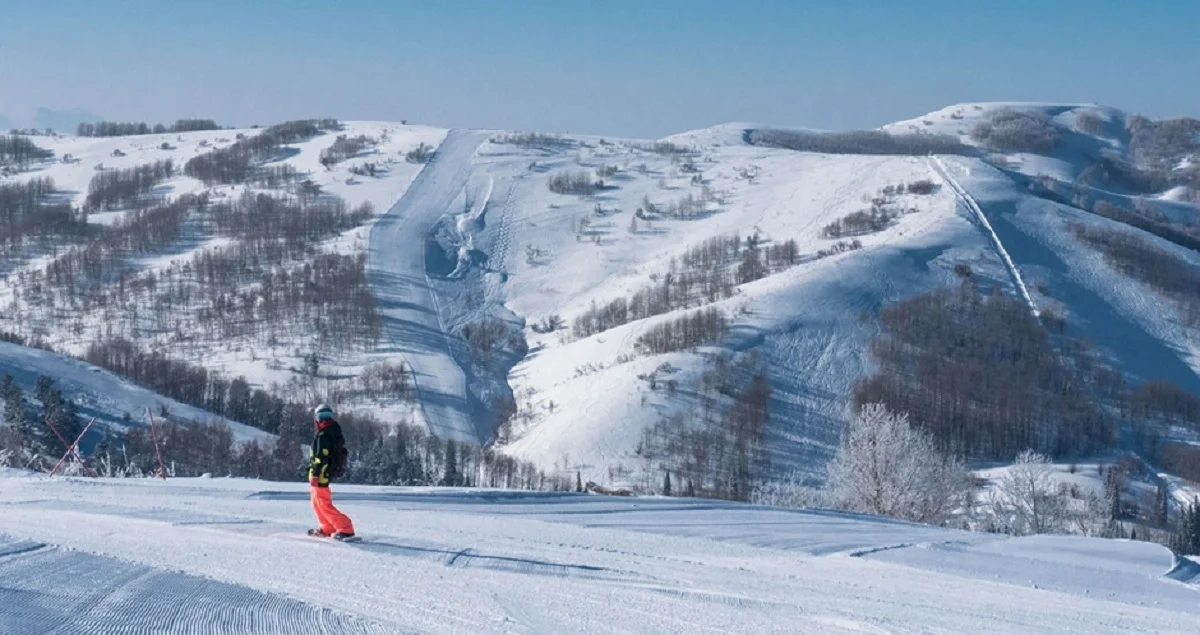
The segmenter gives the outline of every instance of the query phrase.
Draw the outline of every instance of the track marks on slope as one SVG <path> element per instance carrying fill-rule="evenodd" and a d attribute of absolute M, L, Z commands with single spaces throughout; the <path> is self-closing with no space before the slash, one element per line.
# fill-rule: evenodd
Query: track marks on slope
<path fill-rule="evenodd" d="M 392 633 L 394 629 L 287 598 L 234 585 L 81 552 L 67 551 L 31 542 L 0 542 L 0 554 L 21 556 L 0 558 L 0 633 L 94 634 L 118 632 L 136 635 L 155 633 L 215 633 L 291 634 L 303 632 Z"/>
<path fill-rule="evenodd" d="M 271 537 L 295 540 L 335 548 L 357 549 L 383 555 L 412 558 L 438 562 L 448 568 L 461 569 L 482 569 L 527 575 L 580 578 L 594 580 L 627 581 L 646 578 L 630 572 L 616 570 L 594 565 L 553 561 L 520 555 L 485 553 L 474 547 L 456 548 L 397 541 L 391 538 L 365 538 L 359 542 L 345 543 L 293 533 L 273 533 Z"/>
<path fill-rule="evenodd" d="M 1011 278 L 1016 289 L 1035 316 L 1039 314 L 1037 307 L 1030 295 L 1018 269 L 980 206 L 952 175 L 943 161 L 938 156 L 930 156 L 928 160 L 931 167 L 954 192 L 973 214 L 981 225 L 989 235 Z"/>

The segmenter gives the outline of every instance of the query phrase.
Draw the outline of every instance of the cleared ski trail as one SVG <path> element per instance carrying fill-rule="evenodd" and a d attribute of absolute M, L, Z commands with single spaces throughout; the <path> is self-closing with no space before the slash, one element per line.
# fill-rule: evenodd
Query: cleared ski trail
<path fill-rule="evenodd" d="M 944 162 L 938 156 L 930 156 L 929 161 L 932 168 L 953 191 L 974 215 L 988 234 L 1011 277 L 1014 285 L 1024 301 L 1035 316 L 1040 312 L 1030 295 L 1018 269 L 982 209 L 974 199 L 953 176 Z"/>
<path fill-rule="evenodd" d="M 1017 538 L 968 533 L 835 512 L 784 510 L 718 501 L 662 498 L 621 499 L 571 494 L 339 486 L 335 496 L 366 538 L 360 545 L 322 541 L 302 535 L 311 517 L 306 484 L 229 479 L 95 480 L 0 476 L 0 633 L 247 633 L 372 632 L 405 633 L 841 633 L 874 632 L 1102 633 L 1117 632 L 1194 633 L 1200 610 L 1197 586 L 1164 577 L 1174 563 L 1168 550 L 1146 543 L 1066 537 Z"/>
<path fill-rule="evenodd" d="M 479 442 L 485 440 L 491 431 L 482 428 L 487 426 L 468 390 L 466 376 L 454 357 L 453 344 L 439 314 L 439 304 L 427 274 L 430 235 L 437 222 L 445 215 L 468 181 L 476 148 L 489 136 L 483 131 L 452 130 L 402 197 L 372 228 L 369 242 L 367 277 L 383 317 L 382 343 L 377 352 L 387 357 L 400 357 L 408 363 L 414 373 L 420 407 L 429 430 L 441 438 Z"/>
<path fill-rule="evenodd" d="M 16 635 L 48 633 L 63 634 L 120 633 L 130 635 L 162 633 L 192 634 L 249 633 L 264 635 L 291 635 L 302 633 L 389 634 L 395 630 L 370 621 L 278 595 L 261 592 L 246 587 L 86 553 L 62 549 L 35 542 L 5 540 L 0 538 L 0 633 Z"/>

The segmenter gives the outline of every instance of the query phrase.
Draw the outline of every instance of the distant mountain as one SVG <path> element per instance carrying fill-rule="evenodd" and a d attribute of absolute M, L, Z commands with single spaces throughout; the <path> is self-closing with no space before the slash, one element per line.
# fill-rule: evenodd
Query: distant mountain
<path fill-rule="evenodd" d="M 29 127 L 40 129 L 49 128 L 62 133 L 74 133 L 79 123 L 99 121 L 102 117 L 88 111 L 80 109 L 64 110 L 58 110 L 42 107 L 38 107 L 35 111 Z"/>

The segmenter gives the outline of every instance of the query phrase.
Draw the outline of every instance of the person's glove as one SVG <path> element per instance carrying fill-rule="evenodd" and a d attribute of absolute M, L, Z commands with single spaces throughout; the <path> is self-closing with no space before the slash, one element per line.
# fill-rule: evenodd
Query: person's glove
<path fill-rule="evenodd" d="M 320 481 L 318 477 L 311 477 L 309 480 L 311 486 L 316 487 L 320 485 Z"/>

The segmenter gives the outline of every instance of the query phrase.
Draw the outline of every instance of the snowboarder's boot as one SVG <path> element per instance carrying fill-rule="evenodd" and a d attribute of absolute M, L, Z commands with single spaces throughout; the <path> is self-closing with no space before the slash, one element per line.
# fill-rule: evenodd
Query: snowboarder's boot
<path fill-rule="evenodd" d="M 319 528 L 307 529 L 307 535 L 315 537 L 329 537 L 329 535 Z"/>
<path fill-rule="evenodd" d="M 336 532 L 331 536 L 336 540 L 346 542 L 353 542 L 361 539 L 353 533 Z"/>

